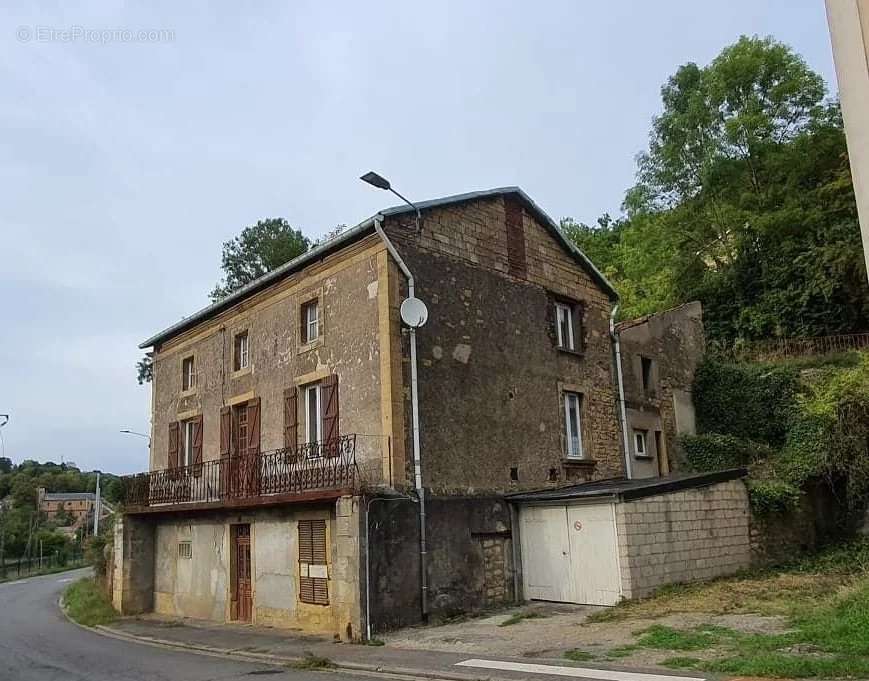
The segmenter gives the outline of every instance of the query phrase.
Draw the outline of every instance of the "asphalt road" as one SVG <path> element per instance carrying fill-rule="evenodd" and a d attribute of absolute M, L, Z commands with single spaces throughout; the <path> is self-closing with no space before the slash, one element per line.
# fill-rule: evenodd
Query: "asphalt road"
<path fill-rule="evenodd" d="M 88 569 L 0 584 L 0 681 L 254 681 L 260 678 L 293 681 L 361 681 L 363 677 L 341 674 L 324 674 L 320 672 L 306 672 L 169 650 L 111 639 L 80 628 L 67 621 L 57 606 L 59 595 L 69 582 L 87 574 Z"/>

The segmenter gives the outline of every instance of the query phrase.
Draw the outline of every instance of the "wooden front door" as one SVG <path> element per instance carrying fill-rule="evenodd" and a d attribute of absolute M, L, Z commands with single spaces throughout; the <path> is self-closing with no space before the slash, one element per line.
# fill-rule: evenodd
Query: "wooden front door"
<path fill-rule="evenodd" d="M 233 602 L 234 619 L 241 621 L 251 621 L 252 605 L 251 547 L 250 538 L 250 525 L 233 525 L 234 556 L 233 575 L 234 579 L 233 590 Z"/>

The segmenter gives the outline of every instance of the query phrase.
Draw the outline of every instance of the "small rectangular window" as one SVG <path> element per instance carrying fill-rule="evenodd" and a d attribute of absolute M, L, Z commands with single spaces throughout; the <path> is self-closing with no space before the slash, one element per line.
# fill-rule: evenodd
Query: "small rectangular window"
<path fill-rule="evenodd" d="M 635 456 L 640 457 L 645 457 L 649 456 L 647 448 L 647 432 L 649 431 L 634 429 Z"/>
<path fill-rule="evenodd" d="M 178 544 L 178 557 L 181 559 L 192 559 L 192 541 L 180 541 Z"/>
<path fill-rule="evenodd" d="M 644 391 L 650 391 L 652 388 L 652 380 L 653 360 L 646 357 L 641 357 L 642 384 Z"/>
<path fill-rule="evenodd" d="M 320 395 L 320 387 L 318 383 L 305 387 L 305 409 L 306 431 L 306 442 L 310 444 L 316 443 L 322 440 L 321 434 L 322 425 Z"/>
<path fill-rule="evenodd" d="M 305 344 L 315 341 L 319 336 L 319 308 L 317 299 L 313 299 L 303 304 L 301 310 L 301 329 L 302 343 Z"/>
<path fill-rule="evenodd" d="M 574 323 L 574 310 L 570 305 L 563 303 L 556 303 L 557 343 L 559 348 L 571 350 L 576 350 Z"/>
<path fill-rule="evenodd" d="M 190 390 L 196 386 L 196 378 L 194 361 L 194 357 L 190 356 L 182 360 L 182 390 L 185 391 Z"/>
<path fill-rule="evenodd" d="M 247 330 L 236 334 L 234 344 L 234 370 L 237 371 L 249 367 L 249 335 Z"/>
<path fill-rule="evenodd" d="M 566 446 L 566 454 L 568 458 L 584 458 L 581 431 L 581 395 L 573 392 L 565 392 L 564 397 Z"/>

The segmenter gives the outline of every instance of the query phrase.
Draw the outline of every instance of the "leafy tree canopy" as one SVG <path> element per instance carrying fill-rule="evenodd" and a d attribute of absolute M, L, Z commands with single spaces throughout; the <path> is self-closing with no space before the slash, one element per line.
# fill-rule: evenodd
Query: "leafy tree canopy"
<path fill-rule="evenodd" d="M 594 228 L 564 220 L 562 227 L 611 279 L 622 295 L 623 315 L 641 315 L 698 298 L 703 304 L 708 336 L 723 343 L 774 336 L 809 336 L 862 331 L 869 327 L 869 293 L 839 105 L 825 100 L 825 84 L 792 49 L 770 38 L 742 37 L 704 68 L 692 63 L 681 66 L 662 88 L 663 112 L 653 120 L 648 150 L 638 158 L 637 184 L 627 192 L 623 207 L 627 216 L 614 221 L 607 216 Z"/>
<path fill-rule="evenodd" d="M 284 218 L 271 218 L 258 221 L 255 225 L 245 227 L 239 236 L 223 243 L 222 258 L 223 279 L 210 294 L 212 301 L 217 301 L 279 266 L 306 252 L 310 246 L 310 241 L 299 230 L 293 229 Z"/>

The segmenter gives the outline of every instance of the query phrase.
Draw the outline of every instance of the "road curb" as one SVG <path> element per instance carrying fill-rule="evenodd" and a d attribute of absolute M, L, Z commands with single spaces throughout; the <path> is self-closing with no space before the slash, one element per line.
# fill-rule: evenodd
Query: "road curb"
<path fill-rule="evenodd" d="M 276 655 L 187 643 L 132 634 L 115 629 L 107 625 L 86 626 L 72 619 L 66 609 L 63 596 L 58 599 L 58 607 L 69 622 L 81 629 L 110 638 L 159 648 L 179 650 L 201 655 L 291 667 L 304 661 L 305 657 Z M 352 662 L 330 661 L 333 665 L 321 671 L 351 671 L 358 674 L 388 676 L 399 678 L 426 679 L 430 681 L 480 681 L 484 679 L 491 681 L 516 681 L 498 677 L 434 671 L 412 668 L 394 667 Z"/>

